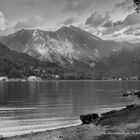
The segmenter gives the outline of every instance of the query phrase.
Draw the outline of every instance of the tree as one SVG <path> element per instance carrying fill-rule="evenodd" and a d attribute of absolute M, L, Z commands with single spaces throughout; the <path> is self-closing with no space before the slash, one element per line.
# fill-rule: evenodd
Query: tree
<path fill-rule="evenodd" d="M 135 9 L 139 14 L 140 12 L 140 0 L 133 0 L 134 4 L 134 7 L 137 9 Z"/>

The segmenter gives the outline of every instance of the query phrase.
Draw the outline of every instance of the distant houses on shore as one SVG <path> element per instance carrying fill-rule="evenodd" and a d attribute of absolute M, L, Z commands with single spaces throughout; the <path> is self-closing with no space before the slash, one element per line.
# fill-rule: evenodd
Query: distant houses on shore
<path fill-rule="evenodd" d="M 9 78 L 6 76 L 0 76 L 0 81 L 35 81 L 48 80 L 57 80 L 61 77 L 58 75 L 52 74 L 54 75 L 47 75 L 44 77 L 31 76 L 24 78 Z"/>
<path fill-rule="evenodd" d="M 40 81 L 41 79 L 41 78 L 34 76 L 30 76 L 26 79 L 29 81 Z"/>
<path fill-rule="evenodd" d="M 140 80 L 140 77 L 134 76 L 130 76 L 132 77 L 104 77 L 100 80 L 111 80 L 115 81 L 116 79 L 116 81 L 129 80 Z"/>
<path fill-rule="evenodd" d="M 84 78 L 82 78 L 76 79 L 78 78 L 74 76 L 76 75 L 69 75 L 67 74 L 63 75 L 49 74 L 50 75 L 45 75 L 40 77 L 38 76 L 30 76 L 22 78 L 8 78 L 8 76 L 0 76 L 0 81 L 34 81 L 49 80 L 86 80 L 85 76 Z M 128 78 L 120 77 L 104 77 L 97 79 L 87 78 L 90 80 L 101 80 L 120 81 L 127 80 L 125 81 L 130 80 L 140 80 L 140 77 L 134 76 Z"/>
<path fill-rule="evenodd" d="M 8 77 L 6 76 L 2 76 L 1 78 L 0 76 L 0 81 L 8 81 Z"/>

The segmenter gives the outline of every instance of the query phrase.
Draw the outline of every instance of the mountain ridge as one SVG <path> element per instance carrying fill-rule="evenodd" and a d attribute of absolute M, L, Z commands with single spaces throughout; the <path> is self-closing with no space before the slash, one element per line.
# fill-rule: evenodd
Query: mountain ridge
<path fill-rule="evenodd" d="M 140 53 L 139 44 L 135 44 L 127 42 L 117 42 L 110 40 L 104 40 L 97 37 L 92 34 L 81 29 L 73 26 L 67 27 L 64 26 L 56 31 L 45 31 L 36 29 L 34 30 L 21 30 L 11 35 L 6 36 L 1 38 L 0 41 L 7 46 L 12 50 L 22 53 L 25 53 L 39 60 L 43 61 L 47 61 L 51 62 L 56 63 L 62 67 L 70 69 L 75 69 L 87 73 L 104 76 L 111 76 L 115 75 L 116 76 L 123 75 L 127 76 L 128 75 L 135 75 L 140 74 L 137 69 L 139 66 L 138 60 Z M 135 66 L 131 63 L 136 63 L 134 62 L 138 63 Z"/>
<path fill-rule="evenodd" d="M 17 32 L 16 33 L 2 38 L 0 41 L 11 49 L 15 51 L 27 53 L 28 55 L 32 56 L 41 60 L 55 61 L 59 60 L 59 63 L 63 65 L 65 62 L 63 61 L 63 57 L 69 61 L 69 63 L 73 63 L 73 60 L 81 60 L 86 62 L 91 60 L 95 61 L 108 52 L 107 49 L 105 53 L 100 50 L 99 47 L 113 43 L 115 44 L 115 42 L 111 41 L 105 41 L 81 29 L 73 26 L 69 26 L 71 27 L 63 27 L 58 30 L 54 32 L 51 32 L 39 30 L 21 30 Z M 98 53 L 102 53 L 100 55 L 100 57 Z M 87 61 L 84 60 L 88 59 L 87 60 Z"/>

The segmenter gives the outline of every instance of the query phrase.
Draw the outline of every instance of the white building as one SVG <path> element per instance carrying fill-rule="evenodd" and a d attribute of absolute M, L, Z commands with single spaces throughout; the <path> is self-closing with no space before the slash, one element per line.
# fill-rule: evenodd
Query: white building
<path fill-rule="evenodd" d="M 37 77 L 35 76 L 29 76 L 28 79 L 28 81 L 37 81 Z"/>
<path fill-rule="evenodd" d="M 4 76 L 2 77 L 0 77 L 0 81 L 7 81 L 8 79 L 8 77 Z"/>
<path fill-rule="evenodd" d="M 52 75 L 53 78 L 58 79 L 61 77 L 58 75 Z"/>
<path fill-rule="evenodd" d="M 59 75 L 55 75 L 55 78 L 58 79 L 61 77 Z"/>

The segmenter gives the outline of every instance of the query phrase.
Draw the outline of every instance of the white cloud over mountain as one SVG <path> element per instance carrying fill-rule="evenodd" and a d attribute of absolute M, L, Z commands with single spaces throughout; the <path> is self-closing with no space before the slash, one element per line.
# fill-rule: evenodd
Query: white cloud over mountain
<path fill-rule="evenodd" d="M 110 16 L 108 12 L 107 12 L 104 14 L 102 14 L 96 11 L 96 13 L 95 11 L 92 15 L 91 13 L 91 16 L 87 18 L 86 23 L 86 24 L 96 28 L 97 27 L 101 26 L 104 22 L 109 20 Z"/>
<path fill-rule="evenodd" d="M 0 11 L 0 30 L 4 30 L 6 27 L 6 19 L 2 11 Z"/>
<path fill-rule="evenodd" d="M 89 29 L 93 31 L 91 32 L 96 35 L 101 35 L 99 36 L 105 38 L 110 39 L 114 39 L 119 38 L 123 39 L 130 38 L 132 39 L 139 36 L 140 30 L 140 14 L 139 14 L 134 11 L 128 14 L 123 20 L 119 20 L 113 21 L 111 18 L 111 13 L 109 12 L 103 13 L 105 14 L 95 11 L 97 12 L 92 13 L 87 19 L 85 23 L 87 25 L 88 25 Z M 87 30 L 87 26 L 86 27 Z"/>
<path fill-rule="evenodd" d="M 71 17 L 67 19 L 61 24 L 68 26 L 66 25 L 70 25 L 77 22 L 77 19 L 76 19 L 72 17 Z"/>
<path fill-rule="evenodd" d="M 41 16 L 36 15 L 34 16 L 33 16 L 29 19 L 25 21 L 21 21 L 17 22 L 15 26 L 14 27 L 15 31 L 22 29 L 28 29 L 37 28 L 42 25 L 43 25 L 43 18 L 42 20 Z"/>
<path fill-rule="evenodd" d="M 132 38 L 139 37 L 140 18 L 140 14 L 136 13 L 134 10 L 132 0 L 116 0 L 118 1 L 112 0 L 21 0 L 23 1 L 15 0 L 9 1 L 9 3 L 3 0 L 4 1 L 0 1 L 0 12 L 0 34 L 8 34 L 17 31 L 21 29 L 29 29 L 40 28 L 45 30 L 50 29 L 58 29 L 58 25 L 60 26 L 64 25 L 68 26 L 71 25 L 78 26 L 102 38 L 113 39 L 118 39 Z M 12 8 L 8 6 L 11 4 Z M 15 4 L 17 5 L 15 8 Z M 14 14 L 17 13 L 19 14 Z"/>

